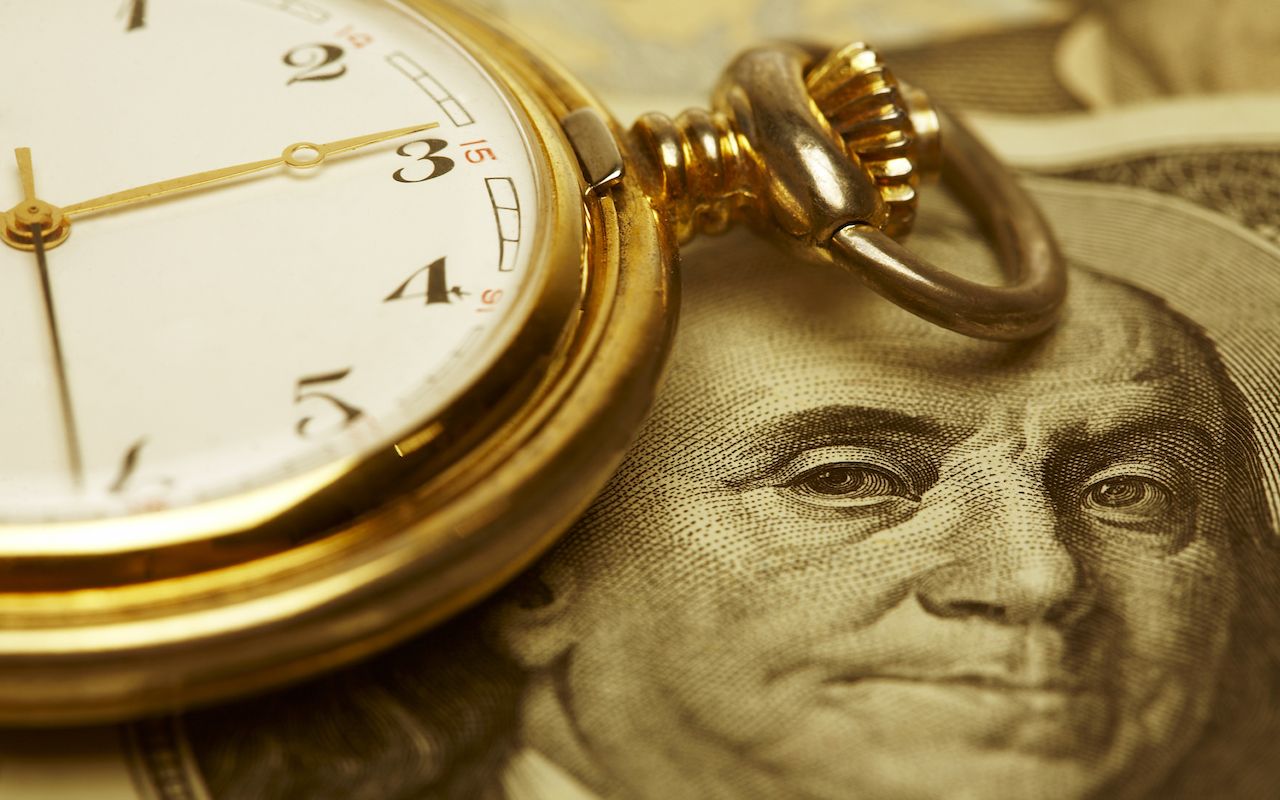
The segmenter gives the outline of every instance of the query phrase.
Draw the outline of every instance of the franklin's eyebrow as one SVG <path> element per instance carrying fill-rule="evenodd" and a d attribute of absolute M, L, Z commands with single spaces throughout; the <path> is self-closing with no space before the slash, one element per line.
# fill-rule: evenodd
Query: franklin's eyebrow
<path fill-rule="evenodd" d="M 854 440 L 894 436 L 954 443 L 972 435 L 976 429 L 971 426 L 944 422 L 934 418 L 874 407 L 834 404 L 806 409 L 774 417 L 749 429 L 743 438 L 740 455 L 758 460 L 762 458 L 770 461 L 793 454 L 795 450 Z"/>
<path fill-rule="evenodd" d="M 1113 422 L 1104 420 L 1099 424 L 1088 425 L 1068 432 L 1060 438 L 1061 443 L 1094 446 L 1115 446 L 1147 439 L 1167 440 L 1175 438 L 1184 440 L 1205 451 L 1216 452 L 1225 445 L 1221 435 L 1215 435 L 1210 428 L 1194 420 L 1177 416 L 1168 416 L 1158 413 L 1145 418 L 1127 418 Z"/>
<path fill-rule="evenodd" d="M 941 422 L 926 417 L 876 407 L 833 404 L 788 413 L 774 418 L 755 428 L 752 433 L 757 436 L 768 437 L 806 430 L 818 431 L 835 430 L 848 434 L 860 431 L 894 431 L 923 436 L 936 436 L 943 432 L 944 426 Z"/>

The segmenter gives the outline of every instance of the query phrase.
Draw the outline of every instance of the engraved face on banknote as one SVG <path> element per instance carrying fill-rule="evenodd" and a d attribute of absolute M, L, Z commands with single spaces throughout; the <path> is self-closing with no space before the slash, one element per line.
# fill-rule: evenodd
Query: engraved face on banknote
<path fill-rule="evenodd" d="M 144 731 L 139 749 L 161 785 L 204 784 L 212 798 L 851 798 L 1247 798 L 1274 784 L 1280 562 L 1266 506 L 1255 425 L 1245 399 L 1205 330 L 1163 300 L 1124 282 L 1077 267 L 1068 318 L 1054 335 L 1022 347 L 975 342 L 934 329 L 856 288 L 846 276 L 795 262 L 748 236 L 734 236 L 690 254 L 683 323 L 669 385 L 626 465 L 568 538 L 514 586 L 476 612 L 377 661 L 297 690 L 193 715 L 177 728 Z M 958 215 L 930 215 L 914 244 L 936 261 L 960 266 L 991 263 L 991 254 Z"/>
<path fill-rule="evenodd" d="M 749 257 L 695 277 L 673 381 L 629 462 L 571 540 L 539 573 L 545 599 L 502 611 L 497 628 L 503 649 L 533 677 L 524 699 L 523 740 L 607 793 L 620 785 L 638 797 L 1075 798 L 1143 793 L 1168 776 L 1210 724 L 1243 604 L 1256 602 L 1238 558 L 1256 559 L 1261 531 L 1249 528 L 1258 488 L 1250 483 L 1241 403 L 1204 335 L 1158 300 L 1118 283 L 1078 273 L 1068 321 L 1050 340 L 1023 349 L 971 342 L 916 321 L 880 300 L 852 297 L 844 276 Z"/>

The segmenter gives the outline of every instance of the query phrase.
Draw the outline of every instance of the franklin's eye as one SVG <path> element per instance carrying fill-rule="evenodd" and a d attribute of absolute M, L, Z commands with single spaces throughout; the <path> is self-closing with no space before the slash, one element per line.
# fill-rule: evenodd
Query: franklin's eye
<path fill-rule="evenodd" d="M 824 465 L 805 472 L 785 485 L 800 494 L 806 500 L 832 506 L 870 506 L 896 498 L 902 498 L 919 501 L 919 497 L 909 489 L 904 480 L 882 468 L 862 463 L 841 463 Z"/>
<path fill-rule="evenodd" d="M 1151 478 L 1133 475 L 1121 475 L 1100 480 L 1086 489 L 1082 501 L 1084 510 L 1104 519 L 1121 522 L 1139 522 L 1155 520 L 1168 515 L 1175 507 L 1174 492 L 1164 484 Z"/>

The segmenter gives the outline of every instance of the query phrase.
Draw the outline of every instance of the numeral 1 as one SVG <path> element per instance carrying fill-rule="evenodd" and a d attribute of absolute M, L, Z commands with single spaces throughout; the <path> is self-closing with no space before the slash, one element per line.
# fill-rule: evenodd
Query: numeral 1
<path fill-rule="evenodd" d="M 137 30 L 145 27 L 146 24 L 147 0 L 128 0 L 127 7 L 127 23 L 126 32 Z"/>
<path fill-rule="evenodd" d="M 137 469 L 141 453 L 146 443 L 144 438 L 133 445 L 124 456 L 118 476 L 109 490 L 112 494 L 120 494 L 124 492 Z"/>

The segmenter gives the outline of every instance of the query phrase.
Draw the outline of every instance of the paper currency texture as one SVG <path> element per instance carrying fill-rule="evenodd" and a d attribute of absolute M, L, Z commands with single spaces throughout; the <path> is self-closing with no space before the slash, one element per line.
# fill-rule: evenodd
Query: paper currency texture
<path fill-rule="evenodd" d="M 698 4 L 675 0 L 638 3 L 631 0 L 599 0 L 589 3 L 561 0 L 484 0 L 483 4 L 518 27 L 602 92 L 678 93 L 682 89 L 707 89 L 728 59 L 745 47 L 782 36 L 848 40 L 864 38 L 880 44 L 916 40 L 942 32 L 969 29 L 1056 14 L 1053 4 L 1042 0 L 974 0 L 962 4 L 940 0 L 903 0 L 890 6 L 868 0 L 800 0 L 791 3 L 772 0 L 710 0 Z"/>

